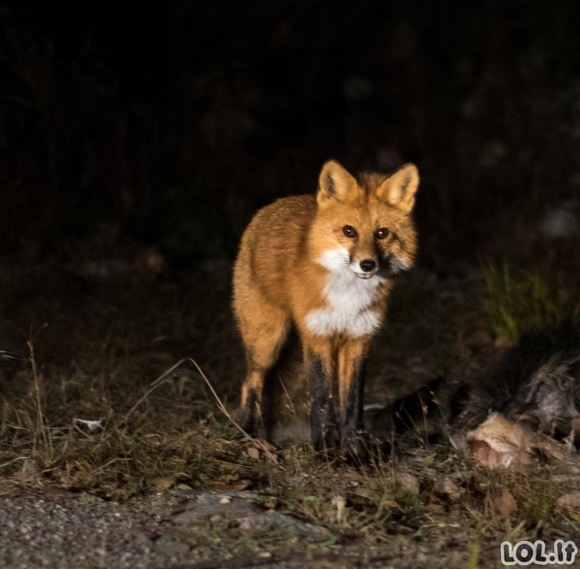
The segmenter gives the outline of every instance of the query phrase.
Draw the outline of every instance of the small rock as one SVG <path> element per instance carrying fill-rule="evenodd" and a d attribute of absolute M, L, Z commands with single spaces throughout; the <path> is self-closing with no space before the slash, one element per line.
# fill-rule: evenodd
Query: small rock
<path fill-rule="evenodd" d="M 237 500 L 226 503 L 219 503 L 225 497 L 221 496 L 219 499 L 211 503 L 201 502 L 189 502 L 185 507 L 185 511 L 178 513 L 170 518 L 171 523 L 182 526 L 197 525 L 203 524 L 210 520 L 215 516 L 221 516 L 228 520 L 234 520 L 254 514 L 259 513 L 260 509 L 253 503 L 240 500 Z"/>
<path fill-rule="evenodd" d="M 271 536 L 274 532 L 284 534 L 291 538 L 298 538 L 303 539 L 311 543 L 326 541 L 333 537 L 333 533 L 328 529 L 296 519 L 292 516 L 275 511 L 271 511 L 264 513 L 254 514 L 238 519 L 240 529 L 251 532 L 254 536 L 259 535 L 267 535 Z"/>
<path fill-rule="evenodd" d="M 190 551 L 190 546 L 182 541 L 170 535 L 162 535 L 155 543 L 154 548 L 159 552 L 172 557 L 178 558 L 186 554 Z"/>
<path fill-rule="evenodd" d="M 412 474 L 403 472 L 397 475 L 397 481 L 400 485 L 402 490 L 409 494 L 416 495 L 420 494 L 420 482 L 418 478 Z"/>
<path fill-rule="evenodd" d="M 179 509 L 173 506 L 162 506 L 150 509 L 148 512 L 150 516 L 156 516 L 162 518 L 168 518 L 173 515 L 184 510 L 181 508 Z"/>

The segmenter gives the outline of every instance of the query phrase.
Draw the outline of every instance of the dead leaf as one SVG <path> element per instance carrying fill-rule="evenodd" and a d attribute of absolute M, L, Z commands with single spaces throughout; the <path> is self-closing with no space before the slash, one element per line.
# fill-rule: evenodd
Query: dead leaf
<path fill-rule="evenodd" d="M 149 481 L 149 485 L 160 490 L 166 490 L 173 487 L 177 481 L 177 476 L 167 476 L 165 477 L 161 477 L 153 479 Z"/>
<path fill-rule="evenodd" d="M 475 460 L 480 464 L 487 464 L 489 460 L 489 454 L 491 447 L 485 442 L 481 440 L 469 440 L 468 445 L 470 449 Z"/>
<path fill-rule="evenodd" d="M 515 499 L 509 490 L 504 490 L 500 496 L 495 498 L 493 502 L 493 506 L 495 511 L 499 514 L 504 517 L 508 517 L 516 513 L 518 509 L 517 503 Z"/>
<path fill-rule="evenodd" d="M 241 480 L 238 482 L 234 482 L 234 483 L 222 480 L 213 480 L 204 486 L 214 491 L 221 491 L 225 492 L 230 491 L 242 491 L 246 489 L 250 486 L 250 480 Z"/>
<path fill-rule="evenodd" d="M 430 513 L 435 514 L 441 514 L 445 512 L 445 509 L 442 504 L 439 498 L 434 494 L 432 494 L 429 499 L 429 503 L 425 506 L 425 510 Z"/>
<path fill-rule="evenodd" d="M 252 459 L 258 461 L 260 458 L 260 452 L 257 448 L 253 447 L 249 447 L 251 448 L 246 449 L 246 454 Z"/>
<path fill-rule="evenodd" d="M 108 489 L 107 493 L 109 497 L 115 500 L 124 500 L 128 498 L 129 494 L 128 489 L 124 487 L 119 487 L 121 488 L 114 488 Z"/>
<path fill-rule="evenodd" d="M 467 433 L 468 444 L 477 463 L 488 468 L 515 465 L 521 466 L 534 464 L 536 455 L 540 454 L 548 459 L 562 460 L 566 455 L 565 446 L 540 433 L 536 433 L 527 428 L 521 423 L 512 422 L 499 413 L 493 413 L 475 429 Z"/>
<path fill-rule="evenodd" d="M 87 470 L 79 470 L 69 479 L 68 484 L 69 487 L 90 487 L 95 484 L 96 480 L 95 475 Z"/>
<path fill-rule="evenodd" d="M 254 445 L 254 449 L 262 453 L 266 459 L 276 463 L 278 462 L 278 457 L 274 454 L 276 450 L 276 447 L 264 439 L 252 439 L 252 444 Z M 250 455 L 252 459 L 254 457 Z"/>
<path fill-rule="evenodd" d="M 265 451 L 272 452 L 276 451 L 276 447 L 268 441 L 266 439 L 256 438 L 252 438 L 250 442 L 256 448 L 262 451 Z"/>
<path fill-rule="evenodd" d="M 361 487 L 357 487 L 359 488 L 354 489 L 352 493 L 357 496 L 367 499 L 371 500 L 375 497 L 376 493 L 371 490 L 367 488 Z"/>
<path fill-rule="evenodd" d="M 559 497 L 556 502 L 558 506 L 565 508 L 575 515 L 577 518 L 580 514 L 580 491 L 576 491 L 571 493 L 566 494 Z"/>
<path fill-rule="evenodd" d="M 268 452 L 263 453 L 265 454 L 266 459 L 272 462 L 276 463 L 278 462 L 278 458 L 275 454 Z"/>
<path fill-rule="evenodd" d="M 345 498 L 339 495 L 335 495 L 332 500 L 332 504 L 336 509 L 336 518 L 338 523 L 341 523 L 343 519 L 346 502 Z"/>
<path fill-rule="evenodd" d="M 441 477 L 436 479 L 433 490 L 437 493 L 448 497 L 452 501 L 458 500 L 465 491 L 465 490 L 457 485 L 451 478 L 447 477 Z"/>

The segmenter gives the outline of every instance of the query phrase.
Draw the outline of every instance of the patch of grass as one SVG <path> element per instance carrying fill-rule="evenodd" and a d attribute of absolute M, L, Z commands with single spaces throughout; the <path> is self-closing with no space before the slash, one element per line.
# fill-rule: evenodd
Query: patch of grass
<path fill-rule="evenodd" d="M 237 350 L 225 350 L 223 343 L 229 344 L 233 326 L 226 318 L 229 308 L 226 293 L 205 294 L 203 304 L 190 301 L 197 296 L 196 288 L 188 286 L 189 294 L 176 294 L 175 287 L 141 285 L 128 282 L 118 287 L 100 286 L 89 299 L 81 287 L 78 294 L 61 275 L 49 270 L 41 277 L 10 283 L 28 298 L 26 304 L 6 304 L 0 342 L 11 350 L 3 352 L 0 370 L 0 475 L 6 480 L 36 484 L 51 484 L 121 498 L 148 490 L 153 479 L 169 477 L 197 488 L 211 487 L 218 482 L 228 486 L 248 487 L 263 479 L 262 468 L 245 453 L 248 444 L 242 441 L 231 426 L 213 416 L 217 408 L 202 377 L 192 366 L 182 365 L 162 381 L 151 381 L 184 355 L 199 356 L 212 379 L 223 377 L 225 382 L 215 382 L 222 396 L 234 391 L 236 386 L 226 372 L 236 375 Z M 49 323 L 24 336 L 22 324 L 32 315 Z M 68 289 L 70 305 L 47 301 L 45 297 L 66 298 Z M 97 421 L 101 424 L 91 433 L 81 421 Z M 215 343 L 222 342 L 219 360 L 216 356 Z M 10 286 L 5 287 L 3 299 L 11 298 Z M 212 334 L 212 340 L 205 343 L 202 331 Z"/>
<path fill-rule="evenodd" d="M 580 315 L 580 299 L 574 297 L 572 291 L 560 285 L 557 279 L 550 281 L 540 275 L 512 268 L 505 261 L 501 266 L 490 262 L 484 265 L 482 270 L 485 286 L 484 298 L 482 302 L 485 315 L 496 336 L 504 336 L 514 343 L 525 333 L 554 327 L 567 320 L 577 320 Z"/>
<path fill-rule="evenodd" d="M 229 311 L 229 288 L 214 288 L 202 295 L 206 282 L 186 282 L 183 287 L 159 285 L 96 286 L 89 301 L 72 296 L 71 303 L 46 303 L 46 278 L 31 279 L 45 293 L 36 295 L 35 288 L 27 288 L 27 311 L 18 312 L 20 305 L 5 305 L 11 324 L 0 328 L 0 345 L 18 359 L 4 359 L 0 374 L 0 493 L 5 485 L 55 486 L 119 501 L 172 484 L 222 492 L 253 490 L 264 498 L 263 508 L 289 512 L 300 520 L 328 528 L 333 538 L 315 547 L 332 549 L 355 543 L 364 548 L 403 542 L 429 547 L 461 549 L 464 568 L 473 553 L 472 566 L 485 569 L 486 547 L 508 535 L 512 541 L 532 535 L 579 531 L 574 521 L 566 521 L 556 506 L 556 497 L 564 491 L 551 483 L 549 471 L 490 472 L 474 468 L 468 456 L 446 443 L 435 445 L 419 434 L 398 440 L 398 453 L 373 454 L 369 463 L 356 468 L 340 460 L 324 460 L 308 445 L 293 444 L 273 451 L 241 435 L 224 416 L 197 368 L 185 364 L 165 374 L 180 359 L 194 357 L 228 409 L 233 408 L 244 365 Z M 391 324 L 374 351 L 375 369 L 383 367 L 381 373 L 369 373 L 378 400 L 394 378 L 429 377 L 442 363 L 444 353 L 430 359 L 439 330 L 445 335 L 446 354 L 452 352 L 456 328 L 477 300 L 470 288 L 456 284 L 442 291 L 443 285 L 423 279 L 408 280 L 414 297 L 423 301 L 395 304 Z M 257 551 L 266 537 L 249 537 L 226 524 L 216 532 L 190 538 L 224 551 Z M 511 517 L 498 515 L 493 503 L 506 488 L 512 493 L 519 508 Z M 33 328 L 40 332 L 17 339 L 10 331 L 25 328 L 31 313 L 50 326 Z M 93 432 L 75 419 L 102 421 Z M 66 282 L 52 282 L 55 294 L 70 290 Z M 449 477 L 451 485 L 436 482 Z M 438 310 L 428 311 L 431 300 Z M 437 284 L 439 295 L 429 288 Z M 451 493 L 440 491 L 449 485 Z"/>

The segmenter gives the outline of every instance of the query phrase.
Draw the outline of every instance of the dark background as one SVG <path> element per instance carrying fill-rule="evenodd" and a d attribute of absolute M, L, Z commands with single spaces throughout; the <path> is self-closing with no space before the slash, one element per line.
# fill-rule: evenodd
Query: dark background
<path fill-rule="evenodd" d="M 85 257 L 114 255 L 130 257 L 146 246 L 158 246 L 172 272 L 193 270 L 208 259 L 233 259 L 240 234 L 254 210 L 280 196 L 315 191 L 318 171 L 325 160 L 335 157 L 351 170 L 370 169 L 390 170 L 407 161 L 417 162 L 423 179 L 417 209 L 424 263 L 440 268 L 448 258 L 476 258 L 484 251 L 509 249 L 518 230 L 553 205 L 573 198 L 580 184 L 580 66 L 579 4 L 573 0 L 450 1 L 376 1 L 254 0 L 250 2 L 219 0 L 123 1 L 115 2 L 14 3 L 0 8 L 0 254 L 10 259 L 35 263 L 51 258 L 67 262 Z"/>

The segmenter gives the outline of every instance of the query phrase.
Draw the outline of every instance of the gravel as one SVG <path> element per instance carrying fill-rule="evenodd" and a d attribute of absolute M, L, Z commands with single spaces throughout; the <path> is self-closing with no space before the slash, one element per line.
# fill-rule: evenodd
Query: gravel
<path fill-rule="evenodd" d="M 169 567 L 180 562 L 192 562 L 191 547 L 185 541 L 162 516 L 155 515 L 154 511 L 161 503 L 166 507 L 179 502 L 184 492 L 176 491 L 132 500 L 125 503 L 109 502 L 89 495 L 27 490 L 14 495 L 0 497 L 0 566 L 6 569 L 59 568 L 155 569 Z"/>

